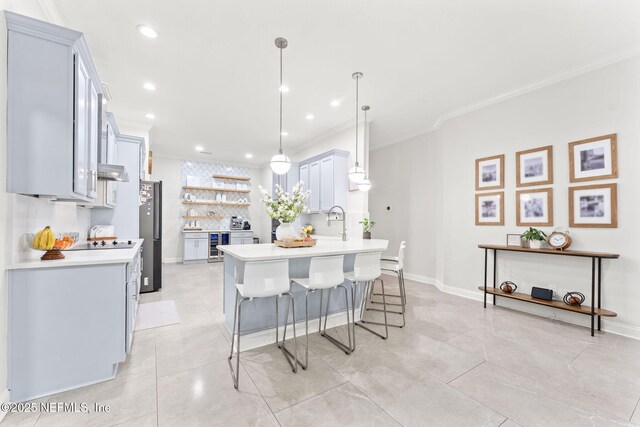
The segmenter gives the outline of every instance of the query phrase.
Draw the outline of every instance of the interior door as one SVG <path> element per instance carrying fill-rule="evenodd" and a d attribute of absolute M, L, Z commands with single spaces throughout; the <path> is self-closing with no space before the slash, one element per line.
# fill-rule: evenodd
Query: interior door
<path fill-rule="evenodd" d="M 309 164 L 309 188 L 311 192 L 309 199 L 309 208 L 311 212 L 320 212 L 320 162 L 316 161 Z"/>
<path fill-rule="evenodd" d="M 320 161 L 320 175 L 321 179 L 320 184 L 320 210 L 324 212 L 329 210 L 334 204 L 334 159 L 332 155 L 328 157 L 324 158 Z"/>
<path fill-rule="evenodd" d="M 89 86 L 90 82 L 88 72 L 80 55 L 75 52 L 74 57 L 75 68 L 74 72 L 75 81 L 74 136 L 74 154 L 73 189 L 76 194 L 85 197 L 89 194 L 90 169 L 89 160 L 89 145 L 88 141 L 89 127 Z"/>

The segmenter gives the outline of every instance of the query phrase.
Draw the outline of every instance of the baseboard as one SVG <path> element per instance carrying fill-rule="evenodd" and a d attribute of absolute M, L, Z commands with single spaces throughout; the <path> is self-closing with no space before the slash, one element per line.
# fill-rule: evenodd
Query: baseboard
<path fill-rule="evenodd" d="M 181 257 L 179 258 L 163 258 L 163 263 L 180 263 L 182 262 L 182 258 Z"/>
<path fill-rule="evenodd" d="M 9 390 L 8 389 L 4 389 L 0 394 L 0 404 L 4 404 L 10 402 Z M 0 411 L 0 422 L 3 420 L 7 413 L 6 411 Z"/>
<path fill-rule="evenodd" d="M 543 306 L 500 298 L 501 304 L 503 307 L 515 309 L 530 314 L 548 318 L 555 319 L 572 324 L 585 327 L 590 327 L 590 320 L 589 316 L 580 315 L 567 312 L 561 310 L 546 308 Z M 427 276 L 414 274 L 406 272 L 405 275 L 406 279 L 434 286 L 445 293 L 477 301 L 483 301 L 483 292 L 478 290 L 471 290 L 447 285 L 436 279 Z M 606 318 L 602 318 L 602 330 L 614 334 L 640 340 L 640 327 L 612 321 Z"/>
<path fill-rule="evenodd" d="M 274 328 L 241 335 L 241 351 L 245 351 L 261 347 L 275 343 L 275 338 L 276 332 Z M 345 312 L 340 312 L 329 315 L 327 319 L 327 329 L 347 324 Z M 296 333 L 297 339 L 304 339 L 305 331 L 305 321 L 296 322 Z M 309 320 L 308 324 L 310 333 L 318 332 L 319 318 Z M 278 327 L 278 333 L 281 340 L 284 330 L 284 326 Z M 286 328 L 291 338 L 293 329 L 291 325 Z M 360 318 L 359 310 L 356 310 L 356 319 Z"/>

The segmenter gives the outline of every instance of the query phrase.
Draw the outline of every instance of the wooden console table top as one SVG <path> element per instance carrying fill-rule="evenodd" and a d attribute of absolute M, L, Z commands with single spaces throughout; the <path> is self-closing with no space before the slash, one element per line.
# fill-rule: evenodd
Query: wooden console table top
<path fill-rule="evenodd" d="M 512 246 L 502 245 L 481 244 L 477 247 L 484 249 L 498 250 L 505 251 L 523 252 L 545 254 L 557 255 L 572 256 L 594 258 L 613 259 L 617 259 L 621 256 L 619 254 L 596 252 L 569 250 L 543 249 L 538 249 L 524 248 Z"/>

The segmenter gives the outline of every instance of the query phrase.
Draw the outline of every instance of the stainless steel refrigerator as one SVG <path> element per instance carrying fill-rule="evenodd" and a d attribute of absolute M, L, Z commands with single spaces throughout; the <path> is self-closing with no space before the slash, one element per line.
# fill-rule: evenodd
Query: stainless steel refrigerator
<path fill-rule="evenodd" d="M 140 181 L 140 199 L 139 214 L 140 236 L 144 238 L 142 260 L 142 270 L 141 293 L 160 290 L 162 286 L 162 182 Z"/>

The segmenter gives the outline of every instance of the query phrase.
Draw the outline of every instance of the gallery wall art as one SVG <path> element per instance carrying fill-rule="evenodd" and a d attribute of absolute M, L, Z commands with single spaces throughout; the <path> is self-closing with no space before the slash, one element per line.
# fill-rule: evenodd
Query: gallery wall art
<path fill-rule="evenodd" d="M 570 181 L 572 183 L 595 180 L 613 179 L 618 177 L 617 158 L 617 134 L 606 135 L 582 140 L 569 143 Z"/>
<path fill-rule="evenodd" d="M 516 186 L 519 187 L 545 185 L 553 184 L 553 146 L 546 146 L 517 152 L 516 155 Z"/>
<path fill-rule="evenodd" d="M 496 156 L 476 159 L 475 171 L 476 175 L 476 191 L 490 190 L 495 189 L 500 189 L 504 188 L 504 155 L 500 155 Z"/>

